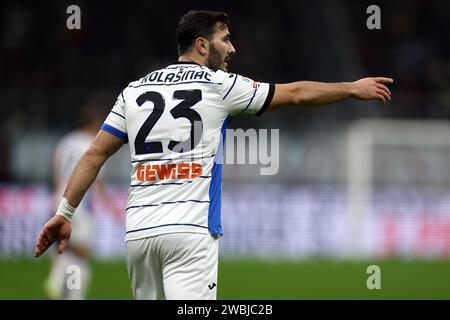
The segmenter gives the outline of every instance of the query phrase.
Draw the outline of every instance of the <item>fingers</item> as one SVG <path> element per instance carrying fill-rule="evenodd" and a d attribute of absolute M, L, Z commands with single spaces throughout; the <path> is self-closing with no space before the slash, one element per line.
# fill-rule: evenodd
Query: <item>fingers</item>
<path fill-rule="evenodd" d="M 376 100 L 377 99 L 383 102 L 384 105 L 386 101 L 385 99 L 387 99 L 381 94 L 377 94 L 376 96 Z"/>
<path fill-rule="evenodd" d="M 39 257 L 41 255 L 48 249 L 49 245 L 49 241 L 46 235 L 44 230 L 42 230 L 39 234 L 36 241 L 35 250 L 35 257 Z"/>
<path fill-rule="evenodd" d="M 57 249 L 59 254 L 63 253 L 63 252 L 66 247 L 68 243 L 68 239 L 62 239 L 59 244 Z"/>
<path fill-rule="evenodd" d="M 51 239 L 50 235 L 47 228 L 45 227 L 44 227 L 39 234 L 36 241 L 35 250 L 35 257 L 39 257 L 41 255 L 51 246 L 54 241 L 55 240 Z"/>
<path fill-rule="evenodd" d="M 394 79 L 389 78 L 385 78 L 379 77 L 380 78 L 375 78 L 374 80 L 376 84 L 376 91 L 377 99 L 381 100 L 385 105 L 386 101 L 390 101 L 391 99 L 391 91 L 383 84 L 381 83 L 392 83 Z"/>
<path fill-rule="evenodd" d="M 381 95 L 383 97 L 383 101 L 384 103 L 389 100 L 391 100 L 391 98 L 389 94 L 386 91 L 380 89 L 376 90 L 377 97 L 379 95 Z"/>
<path fill-rule="evenodd" d="M 395 81 L 391 78 L 381 77 L 372 78 L 378 83 L 385 84 L 389 84 L 394 82 Z"/>
<path fill-rule="evenodd" d="M 391 96 L 391 92 L 385 85 L 381 84 L 377 84 L 377 87 L 382 90 L 388 93 L 389 95 L 390 96 Z"/>
<path fill-rule="evenodd" d="M 384 95 L 382 96 L 384 97 L 386 101 L 390 101 L 391 99 L 391 97 L 389 93 L 385 90 L 381 89 L 377 89 L 376 92 L 378 94 Z"/>

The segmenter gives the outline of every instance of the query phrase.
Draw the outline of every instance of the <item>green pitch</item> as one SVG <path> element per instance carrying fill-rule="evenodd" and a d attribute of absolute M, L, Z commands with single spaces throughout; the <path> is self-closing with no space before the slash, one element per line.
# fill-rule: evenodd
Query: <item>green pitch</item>
<path fill-rule="evenodd" d="M 450 261 L 403 261 L 397 260 L 354 262 L 338 262 L 326 260 L 316 260 L 296 262 L 268 262 L 256 260 L 222 260 L 219 266 L 218 299 L 450 299 Z M 0 260 L 0 299 L 45 299 L 42 289 L 42 284 L 47 274 L 50 264 L 50 259 L 20 259 Z M 93 265 L 93 280 L 89 293 L 89 299 L 132 299 L 126 268 L 124 261 L 110 262 L 95 261 Z M 377 264 L 381 269 L 381 290 L 369 290 L 365 284 L 369 276 L 366 272 L 367 266 Z"/>

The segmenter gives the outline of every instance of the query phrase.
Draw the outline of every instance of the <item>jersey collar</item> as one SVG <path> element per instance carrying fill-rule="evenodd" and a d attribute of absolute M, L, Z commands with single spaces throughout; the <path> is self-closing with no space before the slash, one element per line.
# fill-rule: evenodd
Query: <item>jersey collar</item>
<path fill-rule="evenodd" d="M 202 66 L 201 65 L 195 62 L 191 61 L 177 61 L 171 64 L 172 65 L 179 65 L 183 64 L 194 65 Z"/>

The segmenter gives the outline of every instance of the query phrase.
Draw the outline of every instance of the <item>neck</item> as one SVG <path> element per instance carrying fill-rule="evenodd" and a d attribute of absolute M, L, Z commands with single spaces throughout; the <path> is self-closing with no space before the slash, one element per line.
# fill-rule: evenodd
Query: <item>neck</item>
<path fill-rule="evenodd" d="M 179 62 L 193 62 L 203 66 L 206 66 L 206 64 L 203 58 L 199 56 L 191 55 L 180 55 L 178 59 Z"/>

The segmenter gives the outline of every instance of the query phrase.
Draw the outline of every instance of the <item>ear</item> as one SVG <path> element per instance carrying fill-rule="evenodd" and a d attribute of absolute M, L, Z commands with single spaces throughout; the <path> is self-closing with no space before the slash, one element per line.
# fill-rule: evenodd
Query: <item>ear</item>
<path fill-rule="evenodd" d="M 202 56 L 206 56 L 208 54 L 209 48 L 209 42 L 205 38 L 199 37 L 198 37 L 195 42 L 195 48 Z"/>

